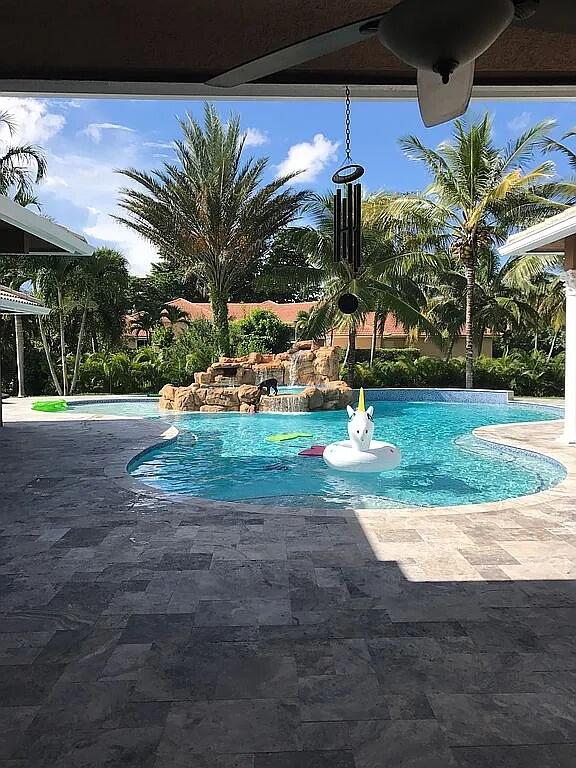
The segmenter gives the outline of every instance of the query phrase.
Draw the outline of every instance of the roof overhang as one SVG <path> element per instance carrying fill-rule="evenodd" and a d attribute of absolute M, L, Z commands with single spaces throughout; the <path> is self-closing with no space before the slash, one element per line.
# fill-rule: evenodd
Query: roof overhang
<path fill-rule="evenodd" d="M 37 299 L 25 293 L 0 285 L 0 315 L 6 314 L 15 315 L 28 315 L 43 316 L 49 314 L 50 309 L 41 304 Z"/>
<path fill-rule="evenodd" d="M 238 89 L 209 89 L 203 84 L 214 75 L 277 49 L 352 22 L 380 14 L 396 5 L 399 0 L 356 0 L 352 4 L 334 0 L 313 3 L 308 0 L 193 0 L 165 0 L 160 7 L 156 0 L 140 0 L 136 19 L 131 4 L 120 4 L 107 0 L 80 4 L 64 0 L 3 1 L 3 33 L 0 51 L 0 92 L 6 93 L 190 97 L 235 99 L 245 97 L 263 98 L 340 96 L 343 83 L 362 89 L 362 97 L 414 97 L 416 72 L 373 38 Z M 502 95 L 551 98 L 553 94 L 539 90 L 554 86 L 564 98 L 573 95 L 576 82 L 576 47 L 573 36 L 529 27 L 530 22 L 514 22 L 476 62 L 476 96 L 493 95 L 484 89 L 494 89 Z M 545 27 L 548 14 L 554 15 L 557 28 L 563 29 L 561 13 L 574 13 L 566 2 L 558 10 L 554 0 L 542 0 L 537 12 Z"/>
<path fill-rule="evenodd" d="M 509 237 L 499 251 L 502 256 L 509 257 L 531 252 L 536 253 L 552 253 L 565 254 L 565 239 L 576 234 L 576 205 L 571 207 L 539 223 L 517 233 Z"/>
<path fill-rule="evenodd" d="M 17 204 L 5 196 L 0 196 L 0 256 L 18 256 L 22 255 L 43 256 L 71 255 L 76 256 L 91 256 L 95 249 L 82 237 L 40 215 L 33 212 Z"/>

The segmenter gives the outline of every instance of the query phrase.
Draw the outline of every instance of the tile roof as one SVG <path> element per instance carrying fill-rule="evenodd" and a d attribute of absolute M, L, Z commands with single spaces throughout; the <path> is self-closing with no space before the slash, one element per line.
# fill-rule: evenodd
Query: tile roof
<path fill-rule="evenodd" d="M 231 319 L 241 319 L 255 309 L 265 309 L 273 312 L 284 322 L 288 324 L 294 324 L 300 311 L 309 312 L 314 306 L 316 302 L 305 302 L 281 304 L 267 299 L 267 301 L 255 303 L 250 302 L 242 303 L 228 303 L 228 314 Z M 191 302 L 183 298 L 177 298 L 167 303 L 193 318 L 204 318 L 212 320 L 212 311 L 209 303 L 197 302 Z"/>
<path fill-rule="evenodd" d="M 270 300 L 260 302 L 228 303 L 228 314 L 231 319 L 240 319 L 255 309 L 265 309 L 273 312 L 284 322 L 288 324 L 294 324 L 299 312 L 303 311 L 308 312 L 314 307 L 315 302 L 278 303 Z M 191 318 L 204 318 L 212 321 L 212 310 L 209 302 L 192 302 L 182 298 L 177 298 L 167 303 L 167 306 L 174 307 Z M 405 337 L 407 332 L 403 325 L 397 321 L 393 314 L 389 313 L 385 319 L 384 328 L 384 336 L 394 336 Z M 365 321 L 357 330 L 357 336 L 371 336 L 374 319 L 374 312 L 368 312 Z M 146 336 L 142 330 L 138 335 Z"/>
<path fill-rule="evenodd" d="M 50 310 L 46 307 L 36 298 L 28 294 L 15 290 L 0 284 L 0 314 L 26 314 L 39 315 L 48 314 Z"/>

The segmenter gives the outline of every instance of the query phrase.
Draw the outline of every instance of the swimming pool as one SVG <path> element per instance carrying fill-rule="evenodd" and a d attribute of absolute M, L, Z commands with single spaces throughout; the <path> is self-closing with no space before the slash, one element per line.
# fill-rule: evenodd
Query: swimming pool
<path fill-rule="evenodd" d="M 346 415 L 342 411 L 297 414 L 265 413 L 254 415 L 234 413 L 204 414 L 162 414 L 161 418 L 174 423 L 180 431 L 177 441 L 153 449 L 132 461 L 128 468 L 133 476 L 158 489 L 218 500 L 328 507 L 353 506 L 357 508 L 373 508 L 411 505 L 434 506 L 488 502 L 530 494 L 553 486 L 565 477 L 565 471 L 558 463 L 539 455 L 489 444 L 474 437 L 471 430 L 483 425 L 549 420 L 561 418 L 561 412 L 551 409 L 511 404 L 469 404 L 437 402 L 382 402 L 375 402 L 375 437 L 396 444 L 402 451 L 403 459 L 399 469 L 378 475 L 357 475 L 330 470 L 321 459 L 297 456 L 299 451 L 313 444 L 324 444 L 346 438 Z M 133 416 L 161 417 L 155 402 L 126 402 L 74 406 L 75 411 Z M 266 437 L 274 433 L 295 431 L 310 432 L 313 437 L 278 443 L 267 442 Z"/>

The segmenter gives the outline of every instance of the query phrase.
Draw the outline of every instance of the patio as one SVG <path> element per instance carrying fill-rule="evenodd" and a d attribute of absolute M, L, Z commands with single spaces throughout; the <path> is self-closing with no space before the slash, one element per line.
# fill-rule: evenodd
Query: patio
<path fill-rule="evenodd" d="M 122 765 L 137 768 L 373 768 L 384 766 L 419 768 L 572 767 L 576 762 L 576 658 L 573 635 L 576 612 L 573 452 L 552 440 L 561 433 L 558 423 L 492 429 L 492 437 L 544 449 L 569 464 L 569 479 L 551 491 L 518 501 L 480 507 L 359 513 L 276 508 L 189 501 L 156 493 L 131 480 L 123 469 L 130 456 L 158 439 L 166 425 L 151 421 L 42 416 L 29 410 L 30 401 L 8 401 L 0 458 L 3 499 L 0 515 L 0 767 L 15 768 Z"/>

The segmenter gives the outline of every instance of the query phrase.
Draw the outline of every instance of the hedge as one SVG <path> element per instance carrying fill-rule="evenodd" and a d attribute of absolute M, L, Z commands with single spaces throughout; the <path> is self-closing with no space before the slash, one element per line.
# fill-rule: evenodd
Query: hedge
<path fill-rule="evenodd" d="M 532 396 L 562 396 L 564 391 L 564 352 L 549 360 L 541 353 L 513 353 L 506 357 L 498 358 L 479 357 L 474 362 L 474 387 L 481 389 L 512 389 L 517 395 Z M 453 358 L 447 361 L 442 359 L 423 356 L 412 358 L 398 355 L 396 359 L 376 359 L 372 366 L 366 363 L 360 363 L 355 366 L 354 386 L 375 387 L 465 387 L 465 362 L 463 358 Z"/>

